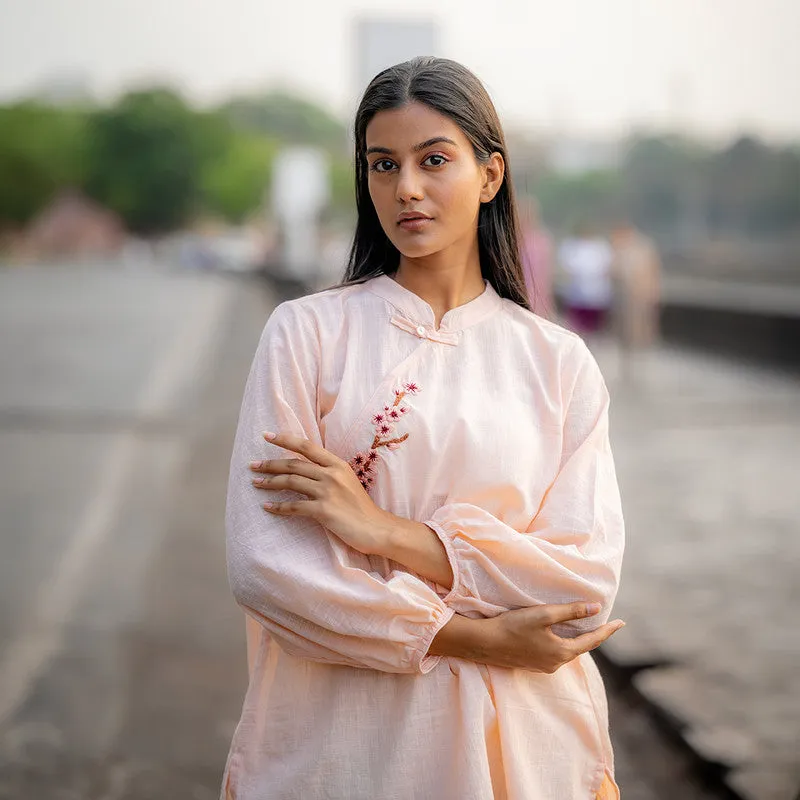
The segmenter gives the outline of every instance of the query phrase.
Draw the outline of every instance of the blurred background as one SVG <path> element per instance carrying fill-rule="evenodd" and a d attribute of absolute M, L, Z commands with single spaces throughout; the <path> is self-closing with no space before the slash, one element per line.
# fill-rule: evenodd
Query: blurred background
<path fill-rule="evenodd" d="M 227 591 L 222 523 L 228 462 L 244 381 L 264 322 L 277 302 L 340 280 L 355 220 L 350 125 L 361 91 L 381 68 L 417 55 L 434 54 L 462 61 L 484 81 L 503 121 L 520 208 L 523 256 L 536 310 L 585 335 L 602 366 L 612 397 L 612 434 L 628 527 L 626 559 L 616 613 L 629 623 L 597 656 L 607 682 L 623 798 L 796 799 L 800 790 L 800 628 L 797 624 L 800 505 L 800 53 L 800 6 L 790 0 L 550 2 L 442 0 L 438 4 L 300 0 L 287 4 L 253 2 L 0 0 L 0 798 L 215 798 L 247 679 L 242 619 Z"/>

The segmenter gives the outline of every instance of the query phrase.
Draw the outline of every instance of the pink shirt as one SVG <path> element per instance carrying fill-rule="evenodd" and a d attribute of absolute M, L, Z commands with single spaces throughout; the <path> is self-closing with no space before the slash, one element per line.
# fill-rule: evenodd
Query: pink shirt
<path fill-rule="evenodd" d="M 568 637 L 608 620 L 619 579 L 624 537 L 619 495 L 608 437 L 608 394 L 595 361 L 580 338 L 500 297 L 488 283 L 482 295 L 446 313 L 437 331 L 431 306 L 386 275 L 359 285 L 330 290 L 278 305 L 265 327 L 247 383 L 232 458 L 226 519 L 229 575 L 234 596 L 248 614 L 249 687 L 228 760 L 222 796 L 239 800 L 500 800 L 589 800 L 613 769 L 604 686 L 588 653 L 548 675 L 426 655 L 432 639 L 454 613 L 488 617 L 516 607 L 581 600 L 601 602 L 604 610 L 596 617 L 554 627 Z M 264 429 L 304 434 L 354 466 L 377 504 L 398 515 L 427 523 L 444 542 L 456 580 L 449 591 L 383 558 L 364 556 L 309 519 L 270 516 L 260 507 L 267 495 L 251 486 L 248 461 L 287 455 L 262 439 Z"/>

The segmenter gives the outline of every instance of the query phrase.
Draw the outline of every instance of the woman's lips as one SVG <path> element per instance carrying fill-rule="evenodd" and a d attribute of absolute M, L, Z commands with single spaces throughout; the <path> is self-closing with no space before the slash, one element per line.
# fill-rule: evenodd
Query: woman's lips
<path fill-rule="evenodd" d="M 410 231 L 420 231 L 425 229 L 432 220 L 426 217 L 417 217 L 413 218 L 401 219 L 398 223 L 399 226 L 405 230 Z"/>

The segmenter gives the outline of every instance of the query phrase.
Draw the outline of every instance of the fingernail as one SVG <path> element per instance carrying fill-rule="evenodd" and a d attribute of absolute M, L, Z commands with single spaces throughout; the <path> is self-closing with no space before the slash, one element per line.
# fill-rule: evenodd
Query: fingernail
<path fill-rule="evenodd" d="M 601 610 L 601 604 L 597 603 L 589 603 L 586 607 L 587 611 L 587 615 L 593 615 L 597 613 Z"/>
<path fill-rule="evenodd" d="M 615 622 L 616 626 L 616 630 L 618 630 L 624 627 L 625 627 L 626 623 L 624 621 L 620 620 L 616 620 Z"/>
<path fill-rule="evenodd" d="M 263 508 L 266 510 L 268 510 L 272 508 L 274 504 L 271 502 L 267 502 L 263 504 Z"/>
<path fill-rule="evenodd" d="M 260 467 L 261 463 L 261 461 L 252 461 L 248 464 L 251 469 L 255 469 Z"/>
<path fill-rule="evenodd" d="M 263 434 L 264 438 L 268 440 L 273 440 L 276 436 L 277 434 L 273 432 L 265 431 Z"/>

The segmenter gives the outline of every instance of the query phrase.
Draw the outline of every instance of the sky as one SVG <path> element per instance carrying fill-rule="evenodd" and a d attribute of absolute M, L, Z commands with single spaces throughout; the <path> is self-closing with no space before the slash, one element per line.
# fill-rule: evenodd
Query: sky
<path fill-rule="evenodd" d="M 635 127 L 679 127 L 695 134 L 715 137 L 750 132 L 774 139 L 800 139 L 800 3 L 795 0 L 459 0 L 379 0 L 366 4 L 361 0 L 0 0 L 0 100 L 7 100 L 60 75 L 78 75 L 102 98 L 111 97 L 125 87 L 170 82 L 199 104 L 211 104 L 233 93 L 278 85 L 302 93 L 346 119 L 358 94 L 353 20 L 361 16 L 435 21 L 440 32 L 438 54 L 464 62 L 484 80 L 505 124 L 597 136 L 616 135 Z"/>

